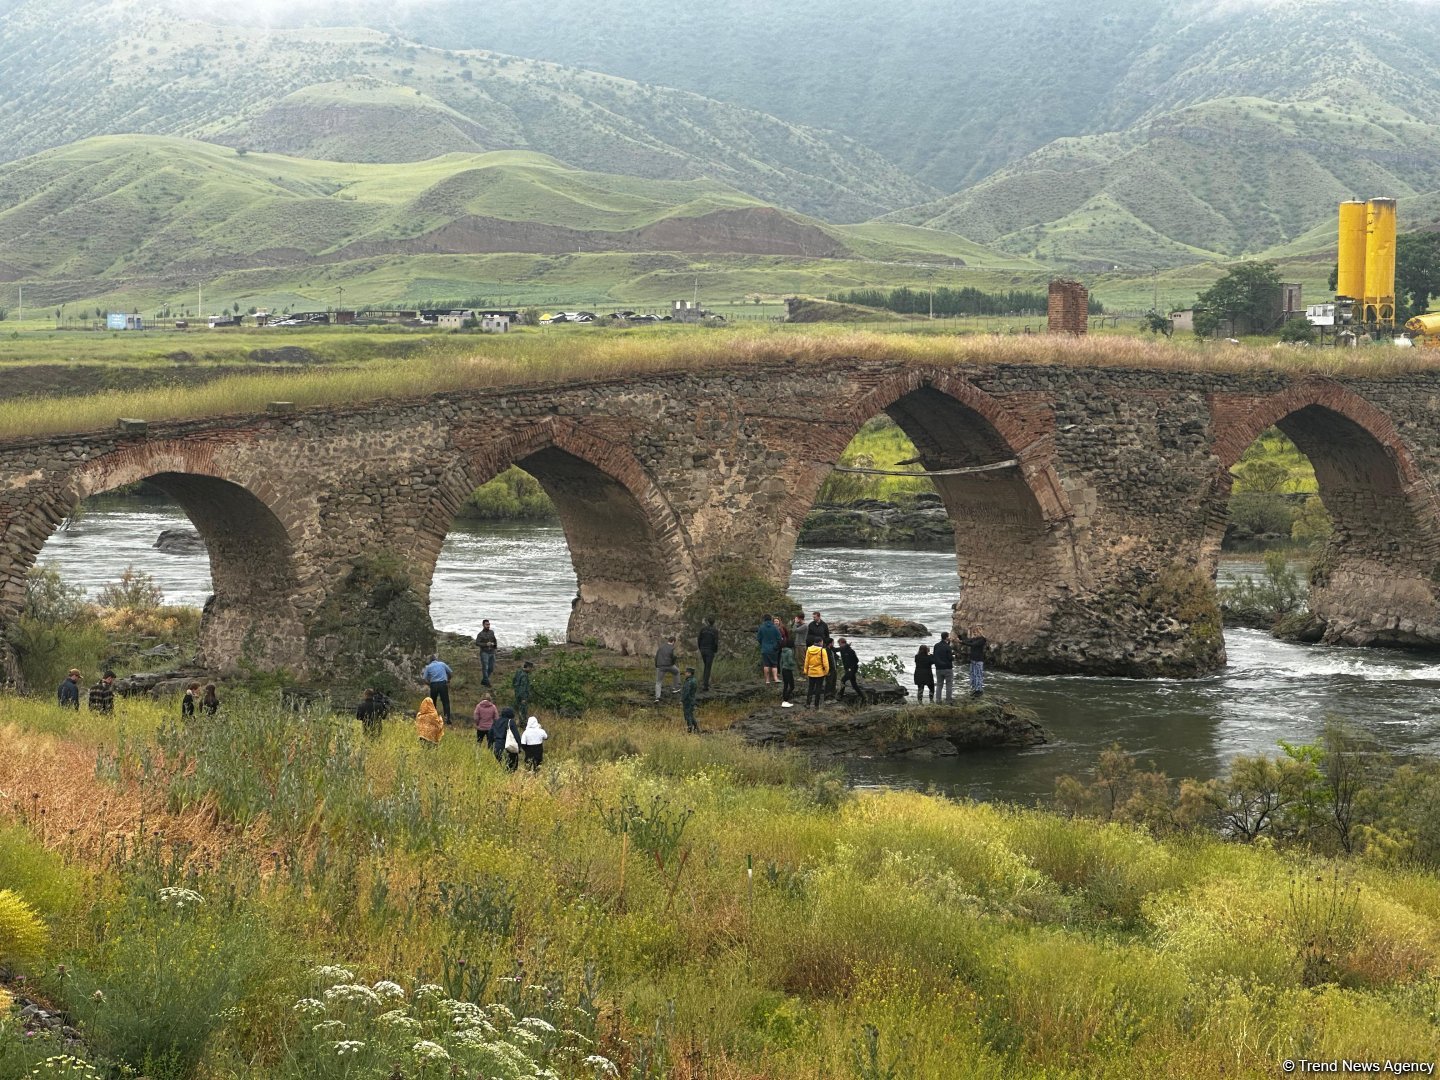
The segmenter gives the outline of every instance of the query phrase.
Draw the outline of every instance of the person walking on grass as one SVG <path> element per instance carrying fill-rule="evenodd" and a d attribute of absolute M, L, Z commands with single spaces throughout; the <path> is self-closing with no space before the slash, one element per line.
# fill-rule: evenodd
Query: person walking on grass
<path fill-rule="evenodd" d="M 356 718 L 361 722 L 363 733 L 370 738 L 377 738 L 381 733 L 385 711 L 382 705 L 383 696 L 372 688 L 366 688 L 362 694 L 362 698 L 356 708 Z"/>
<path fill-rule="evenodd" d="M 499 711 L 493 702 L 489 693 L 483 693 L 473 712 L 473 718 L 475 725 L 477 743 L 483 746 L 493 738 L 493 728 L 499 716 Z"/>
<path fill-rule="evenodd" d="M 415 717 L 415 722 L 417 734 L 423 746 L 432 749 L 437 746 L 443 737 L 444 723 L 434 704 L 433 699 L 427 696 L 422 701 Z"/>
<path fill-rule="evenodd" d="M 853 687 L 856 697 L 863 699 L 863 695 L 858 685 L 858 671 L 859 661 L 858 656 L 853 648 L 843 636 L 838 642 L 837 654 L 843 671 L 843 676 L 839 687 L 838 696 L 843 697 L 846 684 Z"/>
<path fill-rule="evenodd" d="M 708 691 L 711 684 L 712 665 L 719 648 L 719 632 L 715 625 L 715 618 L 711 616 L 705 619 L 705 623 L 697 637 L 697 650 L 702 663 L 703 673 L 702 689 Z"/>
<path fill-rule="evenodd" d="M 782 647 L 780 655 L 779 668 L 782 679 L 782 693 L 781 706 L 785 708 L 793 707 L 793 699 L 795 688 L 796 659 L 794 647 L 788 644 Z"/>
<path fill-rule="evenodd" d="M 954 688 L 954 652 L 949 632 L 941 632 L 933 653 L 936 682 L 936 694 L 942 696 L 945 704 L 953 704 Z"/>
<path fill-rule="evenodd" d="M 537 773 L 543 761 L 543 744 L 548 738 L 548 734 L 535 716 L 529 716 L 525 730 L 519 740 L 523 751 L 527 770 Z"/>
<path fill-rule="evenodd" d="M 925 691 L 928 687 L 930 694 L 930 702 L 934 703 L 935 686 L 934 673 L 934 660 L 927 645 L 921 645 L 918 650 L 914 659 L 914 683 L 917 688 L 917 704 L 923 703 Z"/>
<path fill-rule="evenodd" d="M 695 676 L 695 669 L 688 666 L 685 670 L 685 677 L 681 686 L 680 695 L 683 715 L 687 733 L 700 733 L 696 716 L 696 700 L 699 688 Z"/>
<path fill-rule="evenodd" d="M 515 711 L 509 707 L 505 707 L 500 710 L 491 732 L 490 741 L 491 749 L 497 761 L 502 763 L 506 747 L 507 737 L 513 734 Z"/>
<path fill-rule="evenodd" d="M 196 713 L 196 706 L 199 699 L 200 683 L 191 683 L 185 690 L 181 703 L 181 713 L 182 719 L 193 719 Z"/>
<path fill-rule="evenodd" d="M 508 771 L 515 772 L 518 768 L 521 750 L 519 720 L 513 715 L 509 718 L 501 747 L 504 755 L 503 763 Z M 497 758 L 501 757 L 497 752 Z"/>
<path fill-rule="evenodd" d="M 527 660 L 523 664 L 522 668 L 516 672 L 512 679 L 512 687 L 514 695 L 514 716 L 521 716 L 528 715 L 528 707 L 531 691 L 531 673 L 533 669 L 533 663 Z"/>
<path fill-rule="evenodd" d="M 767 685 L 779 682 L 778 672 L 780 652 L 782 645 L 782 635 L 771 614 L 765 614 L 756 632 L 756 639 L 761 655 L 763 683 Z"/>
<path fill-rule="evenodd" d="M 980 626 L 974 626 L 969 629 L 968 635 L 960 641 L 968 648 L 970 665 L 970 683 L 973 697 L 983 696 L 984 686 L 984 666 L 987 641 Z"/>
<path fill-rule="evenodd" d="M 106 669 L 100 681 L 89 689 L 87 701 L 88 709 L 93 712 L 106 713 L 112 713 L 114 708 L 114 694 L 113 687 L 116 677 L 115 672 Z"/>
<path fill-rule="evenodd" d="M 57 692 L 57 699 L 60 707 L 73 709 L 78 712 L 80 699 L 79 694 L 79 686 L 81 675 L 79 668 L 72 668 L 59 686 Z"/>
<path fill-rule="evenodd" d="M 206 684 L 200 702 L 200 709 L 202 713 L 212 718 L 217 714 L 220 703 L 214 684 Z"/>
<path fill-rule="evenodd" d="M 669 636 L 658 647 L 655 656 L 655 701 L 659 702 L 662 697 L 662 688 L 666 674 L 673 676 L 673 693 L 679 694 L 680 670 L 676 662 L 675 636 Z"/>
<path fill-rule="evenodd" d="M 808 646 L 802 671 L 808 679 L 806 707 L 819 709 L 824 695 L 825 681 L 830 669 L 827 651 L 822 642 Z"/>
<path fill-rule="evenodd" d="M 496 634 L 491 628 L 490 620 L 486 619 L 482 621 L 482 628 L 476 636 L 476 643 L 479 649 L 482 672 L 482 685 L 487 687 L 491 686 L 491 677 L 493 672 L 498 645 Z"/>
<path fill-rule="evenodd" d="M 451 668 L 436 655 L 432 655 L 431 659 L 424 669 L 422 677 L 428 686 L 430 697 L 443 717 L 444 724 L 451 724 L 451 706 L 449 692 L 449 682 L 453 674 Z"/>

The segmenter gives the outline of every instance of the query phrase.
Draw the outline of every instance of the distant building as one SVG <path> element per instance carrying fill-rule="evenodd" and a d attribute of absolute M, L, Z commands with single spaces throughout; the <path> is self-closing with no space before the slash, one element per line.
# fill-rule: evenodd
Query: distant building
<path fill-rule="evenodd" d="M 462 329 L 471 324 L 478 325 L 483 332 L 498 333 L 508 332 L 512 323 L 518 318 L 518 312 L 512 311 L 457 309 L 438 315 L 435 322 L 439 328 L 455 330 Z"/>
<path fill-rule="evenodd" d="M 145 329 L 143 317 L 137 313 L 126 313 L 112 312 L 107 314 L 106 328 L 110 330 L 122 331 L 127 330 L 141 330 Z"/>
<path fill-rule="evenodd" d="M 480 318 L 480 328 L 483 332 L 496 333 L 505 333 L 509 331 L 512 318 L 507 314 L 486 314 Z"/>
<path fill-rule="evenodd" d="M 462 329 L 466 322 L 476 318 L 473 310 L 466 309 L 462 310 L 455 310 L 439 315 L 436 321 L 438 327 L 442 329 Z"/>

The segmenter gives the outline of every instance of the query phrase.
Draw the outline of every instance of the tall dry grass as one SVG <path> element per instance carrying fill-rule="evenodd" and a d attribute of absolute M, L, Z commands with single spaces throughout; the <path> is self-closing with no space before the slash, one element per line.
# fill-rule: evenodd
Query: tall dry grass
<path fill-rule="evenodd" d="M 936 366 L 1028 365 L 1159 370 L 1389 375 L 1436 368 L 1438 361 L 1426 350 L 1375 347 L 1356 351 L 1182 343 L 1110 336 L 1075 339 L 1065 337 L 884 333 L 843 328 L 794 330 L 763 328 L 558 332 L 446 342 L 410 359 L 374 361 L 339 370 L 315 370 L 300 374 L 235 376 L 199 386 L 106 392 L 80 397 L 19 399 L 0 403 L 0 439 L 109 428 L 123 415 L 157 421 L 260 412 L 272 400 L 292 401 L 303 407 L 418 397 L 425 393 L 531 386 L 686 371 L 732 371 L 774 364 L 817 366 L 853 360 Z"/>

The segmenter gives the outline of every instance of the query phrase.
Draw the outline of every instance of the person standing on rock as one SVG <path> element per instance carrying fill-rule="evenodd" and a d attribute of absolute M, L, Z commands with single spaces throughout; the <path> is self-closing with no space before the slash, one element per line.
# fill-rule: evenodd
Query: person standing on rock
<path fill-rule="evenodd" d="M 968 636 L 962 639 L 961 643 L 968 648 L 970 664 L 970 683 L 973 697 L 983 696 L 984 686 L 984 665 L 987 643 L 981 627 L 974 626 L 969 629 Z"/>
<path fill-rule="evenodd" d="M 839 685 L 838 697 L 843 697 L 846 683 L 854 688 L 857 698 L 863 699 L 863 694 L 858 685 L 858 674 L 859 658 L 852 646 L 848 643 L 847 639 L 842 637 L 838 641 L 838 647 L 836 651 L 843 670 L 843 676 Z"/>
<path fill-rule="evenodd" d="M 793 698 L 795 687 L 796 660 L 794 645 L 787 644 L 782 646 L 779 663 L 779 669 L 782 680 L 782 696 L 781 705 L 785 708 L 793 707 Z"/>
<path fill-rule="evenodd" d="M 826 653 L 828 668 L 825 681 L 825 694 L 826 700 L 834 700 L 837 695 L 837 684 L 839 676 L 839 658 L 833 641 L 828 635 L 823 642 Z"/>
<path fill-rule="evenodd" d="M 711 685 L 712 664 L 719 648 L 719 633 L 713 615 L 705 618 L 705 623 L 697 637 L 697 650 L 702 662 L 703 674 L 702 689 L 708 691 Z"/>
<path fill-rule="evenodd" d="M 934 660 L 927 645 L 920 645 L 914 660 L 914 683 L 917 688 L 917 704 L 923 703 L 926 687 L 930 692 L 930 702 L 934 703 L 935 688 L 934 669 Z"/>
<path fill-rule="evenodd" d="M 669 636 L 660 644 L 655 655 L 655 702 L 661 701 L 665 675 L 673 675 L 673 692 L 678 694 L 681 673 L 676 661 L 675 636 Z"/>
<path fill-rule="evenodd" d="M 515 673 L 512 680 L 512 687 L 514 694 L 514 716 L 528 716 L 528 707 L 531 691 L 531 672 L 533 668 L 533 663 L 527 660 L 523 664 L 522 668 Z"/>
<path fill-rule="evenodd" d="M 495 632 L 491 629 L 490 620 L 486 619 L 482 621 L 482 628 L 476 636 L 476 643 L 479 648 L 482 672 L 482 685 L 487 687 L 491 686 L 491 679 L 493 672 L 498 644 Z"/>
<path fill-rule="evenodd" d="M 829 636 L 828 624 L 823 620 L 819 611 L 815 611 L 811 622 L 806 626 L 804 639 L 807 646 L 824 643 Z"/>
<path fill-rule="evenodd" d="M 953 704 L 954 686 L 954 652 L 949 632 L 941 632 L 933 653 L 936 682 L 936 694 L 942 696 L 945 704 Z"/>
<path fill-rule="evenodd" d="M 819 709 L 823 698 L 826 678 L 830 671 L 828 652 L 821 642 L 807 647 L 803 670 L 808 680 L 807 688 L 806 707 Z"/>
<path fill-rule="evenodd" d="M 695 676 L 695 668 L 687 667 L 680 691 L 682 711 L 687 733 L 699 734 L 699 729 L 696 717 L 696 701 L 699 688 Z"/>
<path fill-rule="evenodd" d="M 103 673 L 102 679 L 89 689 L 87 701 L 88 709 L 93 712 L 112 713 L 114 706 L 114 696 L 113 685 L 117 675 L 112 671 L 108 670 Z"/>
<path fill-rule="evenodd" d="M 80 670 L 72 667 L 56 691 L 59 707 L 79 710 L 79 684 L 81 676 Z"/>
<path fill-rule="evenodd" d="M 446 725 L 451 725 L 451 705 L 449 691 L 449 682 L 453 673 L 451 668 L 436 655 L 432 655 L 431 660 L 423 670 L 422 678 L 428 684 L 429 696 L 442 716 Z"/>
<path fill-rule="evenodd" d="M 770 614 L 765 614 L 756 634 L 756 639 L 760 649 L 764 684 L 768 684 L 779 682 L 778 673 L 780 652 L 782 645 L 782 636 L 779 628 Z"/>

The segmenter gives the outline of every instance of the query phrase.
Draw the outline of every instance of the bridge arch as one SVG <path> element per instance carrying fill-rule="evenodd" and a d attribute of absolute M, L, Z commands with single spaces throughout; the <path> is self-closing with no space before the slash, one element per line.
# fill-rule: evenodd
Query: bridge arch
<path fill-rule="evenodd" d="M 677 513 L 642 464 L 627 447 L 584 430 L 569 421 L 553 417 L 501 439 L 469 439 L 464 431 L 456 434 L 462 455 L 440 485 L 422 526 L 419 575 L 427 601 L 436 561 L 457 513 L 471 492 L 513 465 L 535 477 L 554 504 L 559 515 L 578 582 L 578 598 L 571 611 L 566 637 L 573 642 L 593 640 L 624 653 L 647 654 L 654 650 L 658 633 L 678 630 L 684 598 L 694 589 L 696 580 L 689 539 Z"/>
<path fill-rule="evenodd" d="M 145 480 L 179 504 L 206 543 L 214 592 L 201 620 L 199 662 L 222 671 L 235 668 L 242 659 L 266 667 L 296 667 L 303 650 L 304 631 L 295 607 L 299 586 L 292 534 L 296 522 L 283 520 L 276 507 L 283 505 L 267 479 L 229 465 L 210 442 L 149 441 L 126 445 L 78 465 L 32 502 L 22 519 L 11 523 L 6 533 L 19 538 L 19 552 L 5 555 L 3 604 L 12 618 L 23 601 L 25 576 L 60 523 L 89 497 Z"/>
<path fill-rule="evenodd" d="M 1017 409 L 977 388 L 952 370 L 919 368 L 899 371 L 874 384 L 809 446 L 810 456 L 790 509 L 786 562 L 792 556 L 794 537 L 846 447 L 867 421 L 882 413 L 888 415 L 916 446 L 921 466 L 928 471 L 967 469 L 1010 461 L 1015 464 L 999 469 L 931 477 L 954 526 L 958 581 L 947 586 L 957 599 L 955 626 L 981 625 L 995 648 L 996 659 L 1005 666 L 1024 667 L 1051 620 L 1056 605 L 1076 586 L 1082 572 L 1072 532 L 1074 512 L 1055 465 L 1052 415 L 1047 408 Z"/>
<path fill-rule="evenodd" d="M 1312 463 L 1322 501 L 1335 529 L 1311 572 L 1311 609 L 1324 623 L 1324 641 L 1357 645 L 1440 646 L 1440 596 L 1434 577 L 1440 562 L 1440 502 L 1392 420 L 1370 401 L 1337 381 L 1319 376 L 1306 378 L 1269 397 L 1241 399 L 1214 394 L 1211 405 L 1215 421 L 1214 449 L 1219 466 L 1208 518 L 1203 556 L 1211 572 L 1215 569 L 1225 528 L 1232 477 L 1230 471 L 1253 441 L 1272 426 L 1281 430 Z"/>

